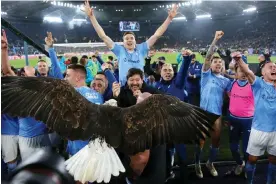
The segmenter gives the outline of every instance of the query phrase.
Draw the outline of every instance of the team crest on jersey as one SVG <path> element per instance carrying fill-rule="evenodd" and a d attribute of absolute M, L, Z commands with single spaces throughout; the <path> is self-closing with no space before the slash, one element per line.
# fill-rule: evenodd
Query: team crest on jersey
<path fill-rule="evenodd" d="M 97 99 L 97 95 L 94 93 L 85 93 L 85 97 L 89 99 Z"/>

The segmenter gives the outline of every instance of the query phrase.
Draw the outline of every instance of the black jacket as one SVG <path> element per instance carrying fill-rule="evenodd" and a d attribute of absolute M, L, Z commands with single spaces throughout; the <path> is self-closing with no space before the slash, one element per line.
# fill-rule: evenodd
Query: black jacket
<path fill-rule="evenodd" d="M 141 176 L 134 181 L 131 181 L 132 184 L 161 184 L 165 183 L 166 177 L 166 145 L 160 145 L 150 150 L 150 155 L 148 163 L 145 168 Z M 118 107 L 129 107 L 136 104 L 137 99 L 134 97 L 132 92 L 127 85 L 126 85 L 121 88 L 120 95 L 116 98 L 115 98 L 117 101 Z M 118 154 L 126 170 L 126 172 L 118 177 L 112 177 L 110 184 L 126 184 L 125 177 L 131 177 L 133 173 L 133 172 L 129 165 L 130 164 L 130 160 L 129 156 L 124 154 L 117 151 Z M 141 89 L 141 93 L 146 92 L 153 94 L 162 94 L 164 93 L 150 86 L 148 86 L 144 81 Z"/>

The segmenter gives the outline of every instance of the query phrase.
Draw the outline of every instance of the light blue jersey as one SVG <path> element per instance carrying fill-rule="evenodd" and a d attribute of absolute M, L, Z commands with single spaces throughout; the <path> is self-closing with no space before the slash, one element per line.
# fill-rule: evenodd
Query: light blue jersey
<path fill-rule="evenodd" d="M 75 88 L 78 92 L 88 100 L 93 103 L 96 104 L 103 104 L 103 99 L 102 95 L 95 91 L 89 88 L 90 87 L 82 86 L 84 87 Z M 89 142 L 89 140 L 84 141 L 82 140 L 78 140 L 72 141 L 68 140 L 67 151 L 70 155 L 72 155 L 76 154 L 79 150 L 86 146 Z"/>
<path fill-rule="evenodd" d="M 255 103 L 255 110 L 252 127 L 253 128 L 260 131 L 268 132 L 272 132 L 276 131 L 276 89 L 274 85 L 270 83 L 265 82 L 262 78 L 256 76 L 256 78 L 253 84 L 252 85 Z"/>
<path fill-rule="evenodd" d="M 230 86 L 230 80 L 225 77 L 221 75 L 216 75 L 211 72 L 211 68 L 207 72 L 202 71 L 201 84 L 201 92 L 200 107 L 205 110 L 215 114 L 220 115 L 222 114 L 222 110 L 224 95 L 224 94 L 229 84 Z"/>
<path fill-rule="evenodd" d="M 48 130 L 45 124 L 39 121 L 37 121 L 33 118 L 29 117 L 25 118 L 19 118 L 19 136 L 26 137 L 26 138 L 30 138 L 45 134 L 49 133 L 48 132 Z"/>
<path fill-rule="evenodd" d="M 12 117 L 8 115 L 4 114 L 1 114 L 1 134 L 4 135 L 18 135 L 19 133 L 19 129 L 18 118 L 16 117 Z"/>
<path fill-rule="evenodd" d="M 137 68 L 142 70 L 143 72 L 144 70 L 144 66 L 145 62 L 144 60 L 148 53 L 149 49 L 147 42 L 142 42 L 144 43 L 138 44 L 137 43 L 136 47 L 133 52 L 129 52 L 124 46 L 115 44 L 112 50 L 111 48 L 111 51 L 115 54 L 118 59 L 119 69 L 119 81 L 123 87 L 125 84 L 127 80 L 126 77 L 129 69 L 132 68 Z"/>

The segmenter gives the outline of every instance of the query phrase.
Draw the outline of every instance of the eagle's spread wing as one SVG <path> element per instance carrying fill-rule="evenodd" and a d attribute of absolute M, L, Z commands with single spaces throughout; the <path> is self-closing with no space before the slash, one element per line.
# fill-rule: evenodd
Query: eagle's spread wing
<path fill-rule="evenodd" d="M 208 132 L 218 117 L 218 116 L 203 110 L 195 106 L 182 102 L 176 97 L 165 95 L 152 95 L 152 96 L 140 103 L 127 109 L 123 109 L 122 120 L 125 127 L 124 138 L 124 150 L 131 154 L 141 152 L 154 146 L 166 143 L 192 143 L 197 141 L 201 138 L 204 139 L 204 134 L 209 136 Z"/>
<path fill-rule="evenodd" d="M 1 106 L 2 104 L 2 113 L 6 113 L 13 116 L 24 117 L 34 117 L 36 120 L 44 122 L 50 130 L 54 130 L 59 134 L 71 140 L 77 140 L 79 139 L 86 140 L 90 138 L 95 134 L 103 136 L 112 129 L 116 130 L 119 126 L 114 124 L 114 122 L 108 121 L 108 117 L 112 116 L 120 111 L 120 109 L 115 107 L 110 107 L 106 110 L 107 107 L 102 107 L 100 111 L 100 105 L 92 104 L 80 94 L 70 85 L 65 81 L 51 78 L 41 77 L 1 77 L 2 97 Z"/>

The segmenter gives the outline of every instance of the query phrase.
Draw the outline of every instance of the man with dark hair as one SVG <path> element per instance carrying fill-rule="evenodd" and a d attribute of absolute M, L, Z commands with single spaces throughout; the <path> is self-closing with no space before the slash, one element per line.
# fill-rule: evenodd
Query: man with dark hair
<path fill-rule="evenodd" d="M 134 179 L 136 184 L 145 184 L 160 183 L 164 183 L 166 179 L 166 145 L 161 145 L 148 151 L 145 156 L 149 157 L 148 162 L 144 169 L 142 173 L 135 173 L 135 165 L 132 165 L 131 158 L 127 155 L 123 155 L 119 153 L 121 159 L 124 164 L 126 171 L 125 176 L 130 180 Z M 137 101 L 138 96 L 143 93 L 146 92 L 153 94 L 157 94 L 162 93 L 155 88 L 149 86 L 143 81 L 144 75 L 143 71 L 139 69 L 135 68 L 130 68 L 127 74 L 127 83 L 122 88 L 119 83 L 113 83 L 112 92 L 113 90 L 113 96 L 117 101 L 118 107 L 129 107 L 135 105 Z"/>
<path fill-rule="evenodd" d="M 72 64 L 68 66 L 66 73 L 65 80 L 67 80 L 71 85 L 75 87 L 84 86 L 82 80 L 83 82 L 83 78 L 85 83 L 85 81 L 87 72 L 86 71 L 85 67 L 83 65 L 79 64 Z"/>
<path fill-rule="evenodd" d="M 144 59 L 150 47 L 152 47 L 158 39 L 158 38 L 162 36 L 167 29 L 172 20 L 177 14 L 178 7 L 175 4 L 172 9 L 169 11 L 167 19 L 164 22 L 157 30 L 147 41 L 140 44 L 136 44 L 135 36 L 133 32 L 126 32 L 123 37 L 124 46 L 122 46 L 114 43 L 112 39 L 106 35 L 104 31 L 98 22 L 93 12 L 93 10 L 89 4 L 88 0 L 85 0 L 85 11 L 98 35 L 105 43 L 110 50 L 115 54 L 119 61 L 119 81 L 123 86 L 126 81 L 126 75 L 129 69 L 134 67 L 143 70 L 144 64 Z"/>
<path fill-rule="evenodd" d="M 113 56 L 108 56 L 108 60 L 109 62 L 113 62 Z"/>
<path fill-rule="evenodd" d="M 78 57 L 74 56 L 72 57 L 71 58 L 71 64 L 77 64 L 78 62 Z"/>

